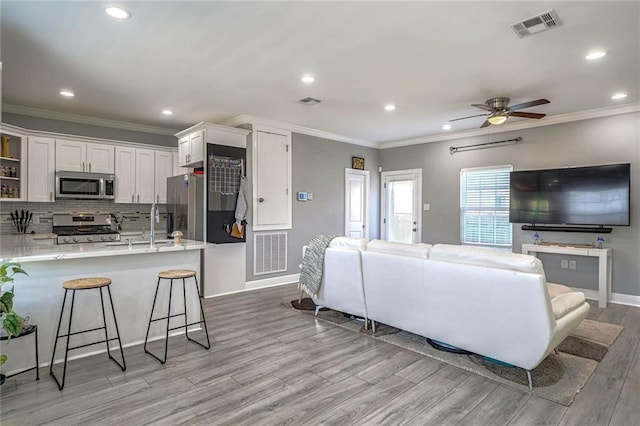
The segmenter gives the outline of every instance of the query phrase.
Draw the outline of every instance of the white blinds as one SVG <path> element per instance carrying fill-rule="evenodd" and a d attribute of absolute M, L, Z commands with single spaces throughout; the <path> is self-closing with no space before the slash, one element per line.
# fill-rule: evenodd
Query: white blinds
<path fill-rule="evenodd" d="M 460 216 L 461 226 L 461 244 L 485 245 L 508 248 L 512 246 L 512 227 L 509 221 L 509 203 L 510 199 L 509 180 L 509 174 L 512 170 L 512 166 L 502 166 L 493 168 L 462 169 L 460 174 L 461 204 Z"/>

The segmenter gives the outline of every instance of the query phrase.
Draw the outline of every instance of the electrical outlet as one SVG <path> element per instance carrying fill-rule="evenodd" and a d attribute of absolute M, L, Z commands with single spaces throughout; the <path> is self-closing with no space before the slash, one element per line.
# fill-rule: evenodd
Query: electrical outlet
<path fill-rule="evenodd" d="M 573 260 L 571 261 L 569 261 L 569 269 L 574 270 L 578 269 L 577 268 L 577 261 Z"/>
<path fill-rule="evenodd" d="M 561 262 L 561 268 L 563 269 L 567 269 L 568 267 L 568 260 L 564 259 L 562 259 Z"/>

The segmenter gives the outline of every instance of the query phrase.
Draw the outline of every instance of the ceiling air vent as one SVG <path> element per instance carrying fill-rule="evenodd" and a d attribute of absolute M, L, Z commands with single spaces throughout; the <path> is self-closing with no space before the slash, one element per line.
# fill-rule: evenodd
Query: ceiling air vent
<path fill-rule="evenodd" d="M 550 30 L 563 24 L 554 10 L 549 10 L 538 15 L 531 17 L 519 22 L 512 24 L 511 27 L 516 33 L 521 38 L 527 37 L 543 31 Z"/>
<path fill-rule="evenodd" d="M 299 103 L 310 106 L 318 104 L 322 102 L 323 101 L 314 98 L 308 97 L 301 99 L 297 102 Z"/>

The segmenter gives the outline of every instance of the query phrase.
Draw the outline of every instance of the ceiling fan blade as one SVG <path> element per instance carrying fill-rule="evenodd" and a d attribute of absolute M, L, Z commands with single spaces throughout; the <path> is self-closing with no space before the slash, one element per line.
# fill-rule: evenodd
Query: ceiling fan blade
<path fill-rule="evenodd" d="M 487 120 L 485 120 L 483 124 L 479 127 L 482 128 L 490 126 L 490 122 Z"/>
<path fill-rule="evenodd" d="M 488 114 L 477 114 L 479 115 L 475 115 L 459 118 L 453 119 L 451 120 L 447 120 L 450 122 L 462 120 L 477 117 L 490 115 Z"/>
<path fill-rule="evenodd" d="M 486 110 L 486 111 L 493 112 L 494 112 L 494 110 L 493 108 L 488 106 L 484 104 L 471 104 L 471 106 Z"/>
<path fill-rule="evenodd" d="M 531 101 L 511 106 L 508 109 L 512 111 L 523 109 L 539 105 L 547 104 L 551 102 L 550 101 L 546 99 L 539 99 L 537 100 Z"/>
<path fill-rule="evenodd" d="M 540 119 L 546 116 L 546 114 L 539 113 L 521 112 L 512 112 L 509 114 L 510 116 L 536 119 Z"/>

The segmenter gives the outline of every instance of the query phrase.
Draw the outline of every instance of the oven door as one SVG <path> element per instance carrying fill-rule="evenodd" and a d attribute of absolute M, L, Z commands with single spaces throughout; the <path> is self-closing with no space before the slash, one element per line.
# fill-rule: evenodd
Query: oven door
<path fill-rule="evenodd" d="M 58 173 L 56 176 L 56 198 L 94 199 L 99 199 L 103 198 L 104 190 L 104 180 L 99 177 L 81 173 L 71 173 Z"/>

